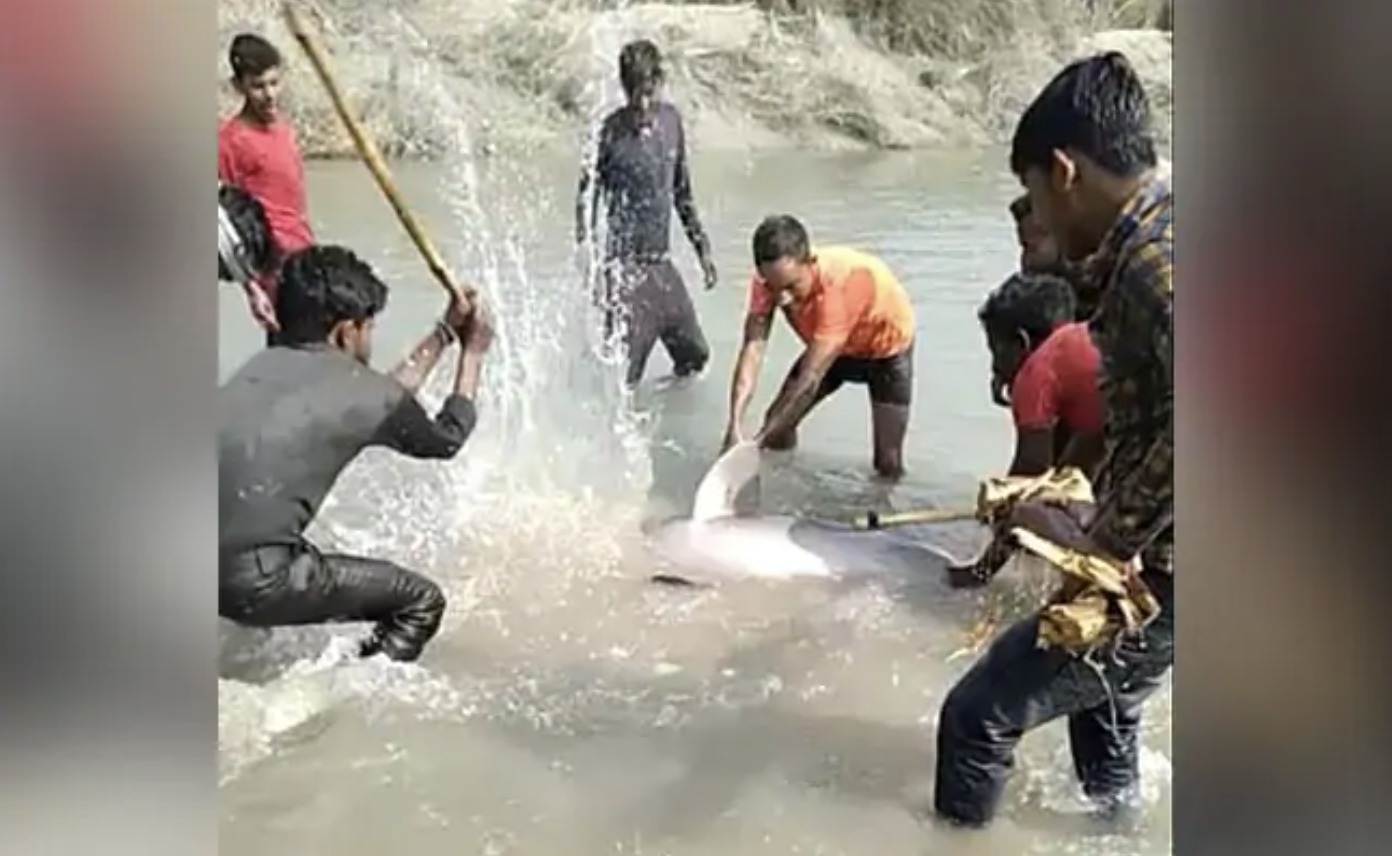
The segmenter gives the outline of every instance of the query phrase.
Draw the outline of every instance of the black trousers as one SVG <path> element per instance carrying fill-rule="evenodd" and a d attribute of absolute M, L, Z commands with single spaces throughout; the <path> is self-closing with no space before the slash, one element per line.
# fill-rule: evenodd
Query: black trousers
<path fill-rule="evenodd" d="M 957 683 L 945 699 L 939 716 L 934 807 L 939 816 L 964 825 L 981 826 L 992 820 L 1013 765 L 1014 752 L 1025 732 L 1066 716 L 1075 772 L 1088 796 L 1103 806 L 1122 805 L 1134 798 L 1139 781 L 1139 742 L 1142 708 L 1172 666 L 1174 654 L 1173 576 L 1151 571 L 1142 576 L 1162 604 L 1162 614 L 1136 638 L 1093 655 L 1091 663 L 1060 649 L 1037 647 L 1038 614 L 1016 624 L 995 640 L 983 657 Z"/>
<path fill-rule="evenodd" d="M 616 260 L 608 262 L 604 269 L 604 293 L 602 297 L 607 339 L 622 328 L 626 359 L 626 383 L 632 387 L 641 380 L 654 347 L 660 341 L 668 353 L 676 376 L 683 377 L 700 372 L 709 361 L 710 350 L 692 300 L 680 273 L 670 259 L 652 260 Z"/>
<path fill-rule="evenodd" d="M 447 603 L 439 586 L 423 576 L 386 561 L 339 554 L 324 554 L 307 541 L 295 546 L 268 546 L 223 559 L 220 564 L 219 616 L 253 628 L 345 622 L 373 622 L 377 626 L 362 648 L 363 657 L 381 653 L 396 661 L 414 661 L 438 631 Z"/>

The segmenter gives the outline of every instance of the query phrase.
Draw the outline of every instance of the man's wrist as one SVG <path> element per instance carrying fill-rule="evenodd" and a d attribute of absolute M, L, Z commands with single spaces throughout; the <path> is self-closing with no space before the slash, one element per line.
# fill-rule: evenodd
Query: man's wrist
<path fill-rule="evenodd" d="M 445 347 L 447 347 L 460 339 L 458 332 L 443 319 L 436 320 L 435 335 L 441 339 Z"/>

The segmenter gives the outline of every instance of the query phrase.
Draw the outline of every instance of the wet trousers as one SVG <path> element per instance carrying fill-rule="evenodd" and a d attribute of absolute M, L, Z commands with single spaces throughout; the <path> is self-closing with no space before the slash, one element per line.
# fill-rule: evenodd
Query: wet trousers
<path fill-rule="evenodd" d="M 396 661 L 414 661 L 438 631 L 447 604 L 441 588 L 425 577 L 382 560 L 321 552 L 305 540 L 296 546 L 264 546 L 220 561 L 219 616 L 243 625 L 257 627 L 289 626 L 341 622 L 373 622 L 376 628 L 362 646 L 363 657 L 381 653 Z"/>
<path fill-rule="evenodd" d="M 606 338 L 617 338 L 625 350 L 626 383 L 632 387 L 641 380 L 652 352 L 659 340 L 669 354 L 675 376 L 682 377 L 699 373 L 709 361 L 710 350 L 692 300 L 681 275 L 671 259 L 615 260 L 605 265 L 603 302 Z"/>
<path fill-rule="evenodd" d="M 1075 772 L 1087 796 L 1104 807 L 1122 806 L 1134 798 L 1139 781 L 1139 743 L 1142 708 L 1174 663 L 1173 576 L 1163 572 L 1145 572 L 1142 577 L 1162 603 L 1162 614 L 1138 636 L 1084 659 L 1057 648 L 1042 649 L 1037 646 L 1038 614 L 1016 624 L 996 639 L 981 659 L 958 681 L 943 703 L 938 722 L 934 808 L 938 815 L 964 826 L 983 826 L 993 818 L 1012 768 L 1016 746 L 1027 731 L 1066 717 Z"/>

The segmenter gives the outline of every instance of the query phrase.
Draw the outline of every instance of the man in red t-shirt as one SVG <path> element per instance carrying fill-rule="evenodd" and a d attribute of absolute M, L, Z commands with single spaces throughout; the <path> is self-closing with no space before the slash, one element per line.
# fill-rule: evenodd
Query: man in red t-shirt
<path fill-rule="evenodd" d="M 1085 323 L 1075 322 L 1076 296 L 1071 284 L 1059 276 L 1037 273 L 1016 274 L 990 294 L 978 314 L 991 352 L 993 384 L 1007 389 L 1017 436 L 1009 476 L 1036 476 L 1055 466 L 1076 466 L 1091 475 L 1102 458 L 1105 411 L 1100 385 L 1100 355 Z M 976 563 L 950 569 L 954 584 L 966 586 L 986 582 L 1002 566 L 1010 551 L 1005 544 L 994 544 Z"/>
<path fill-rule="evenodd" d="M 303 163 L 291 124 L 280 116 L 278 108 L 284 61 L 277 47 L 259 35 L 246 33 L 235 36 L 228 51 L 233 85 L 244 100 L 239 112 L 221 122 L 218 134 L 218 181 L 240 187 L 258 200 L 264 208 L 278 255 L 282 257 L 313 244 L 314 239 L 308 221 Z M 275 277 L 268 275 L 244 285 L 253 317 L 270 333 L 277 329 L 274 308 Z"/>

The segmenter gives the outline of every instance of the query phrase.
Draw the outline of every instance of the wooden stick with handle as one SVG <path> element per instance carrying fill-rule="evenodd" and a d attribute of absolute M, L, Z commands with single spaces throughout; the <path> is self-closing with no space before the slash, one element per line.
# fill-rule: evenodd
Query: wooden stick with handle
<path fill-rule="evenodd" d="M 942 523 L 975 519 L 977 511 L 973 508 L 932 509 L 882 513 L 872 511 L 858 517 L 854 522 L 856 528 L 871 530 L 903 525 Z"/>
<path fill-rule="evenodd" d="M 292 2 L 284 2 L 282 8 L 287 26 L 313 66 L 339 117 L 349 134 L 359 155 L 424 259 L 432 275 L 451 296 L 468 306 L 473 296 L 473 290 L 460 285 L 449 272 L 443 258 L 414 214 L 407 205 L 396 185 L 377 146 L 349 107 L 329 65 L 326 53 Z"/>

